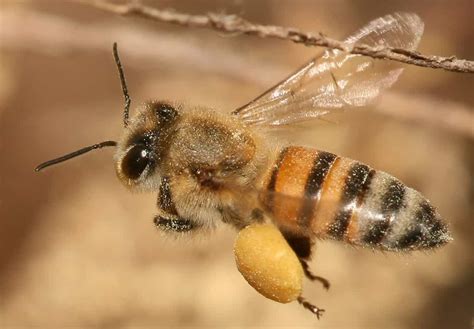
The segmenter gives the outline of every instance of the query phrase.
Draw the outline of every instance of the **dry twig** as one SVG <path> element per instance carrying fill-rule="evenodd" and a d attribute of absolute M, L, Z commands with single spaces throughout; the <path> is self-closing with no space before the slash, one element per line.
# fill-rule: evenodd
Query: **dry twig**
<path fill-rule="evenodd" d="M 197 67 L 204 71 L 221 74 L 266 88 L 277 80 L 291 72 L 291 68 L 268 63 L 243 56 L 239 56 L 223 47 L 216 47 L 202 52 L 187 39 L 178 39 L 163 31 L 146 31 L 135 28 L 125 28 L 117 23 L 98 23 L 85 26 L 67 19 L 38 12 L 0 12 L 0 20 L 4 28 L 0 30 L 0 49 L 20 49 L 39 54 L 58 56 L 79 51 L 93 51 L 110 52 L 110 40 L 118 40 L 130 46 L 122 48 L 122 54 L 131 59 L 127 66 L 144 65 L 149 71 L 157 68 L 153 65 L 173 65 Z M 383 101 L 376 103 L 371 109 L 398 119 L 432 125 L 474 140 L 474 112 L 470 105 L 419 95 L 390 92 L 384 92 Z M 207 54 L 209 51 L 215 55 L 210 63 Z M 25 26 L 24 21 L 30 23 Z M 99 28 L 101 33 L 96 33 Z"/>
<path fill-rule="evenodd" d="M 163 10 L 143 5 L 135 1 L 125 4 L 116 4 L 105 1 L 95 0 L 97 1 L 78 0 L 80 2 L 123 16 L 132 15 L 161 22 L 196 28 L 207 28 L 226 33 L 238 33 L 257 36 L 263 38 L 273 38 L 289 40 L 309 46 L 317 46 L 331 48 L 380 59 L 391 60 L 423 67 L 443 69 L 451 72 L 474 73 L 474 61 L 459 59 L 455 56 L 445 57 L 422 54 L 418 52 L 404 49 L 381 46 L 377 47 L 371 47 L 364 45 L 356 45 L 350 48 L 344 42 L 327 37 L 321 33 L 316 35 L 300 31 L 294 28 L 288 28 L 277 26 L 255 24 L 235 15 L 226 15 L 211 13 L 204 15 L 192 15 L 169 10 Z"/>

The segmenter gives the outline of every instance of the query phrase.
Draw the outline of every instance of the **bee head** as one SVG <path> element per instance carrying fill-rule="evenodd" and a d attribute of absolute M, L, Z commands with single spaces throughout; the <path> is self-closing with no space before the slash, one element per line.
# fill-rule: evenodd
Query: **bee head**
<path fill-rule="evenodd" d="M 148 103 L 140 109 L 127 126 L 122 137 L 117 146 L 117 150 L 115 155 L 117 176 L 127 187 L 143 189 L 154 189 L 159 182 L 159 165 L 167 149 L 169 142 L 169 137 L 179 116 L 179 113 L 176 106 L 168 102 L 154 101 Z"/>

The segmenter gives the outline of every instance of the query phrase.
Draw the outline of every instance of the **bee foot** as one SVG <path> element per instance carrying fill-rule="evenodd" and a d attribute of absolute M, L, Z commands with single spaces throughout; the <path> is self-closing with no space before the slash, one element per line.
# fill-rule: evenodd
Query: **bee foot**
<path fill-rule="evenodd" d="M 324 309 L 319 308 L 316 306 L 307 301 L 306 299 L 301 296 L 296 300 L 302 305 L 302 306 L 310 311 L 314 314 L 315 314 L 318 319 L 319 320 L 322 315 L 325 311 Z"/>
<path fill-rule="evenodd" d="M 179 218 L 177 219 L 170 219 L 159 216 L 154 217 L 154 222 L 157 227 L 164 231 L 186 232 L 195 229 L 195 227 L 191 221 Z"/>

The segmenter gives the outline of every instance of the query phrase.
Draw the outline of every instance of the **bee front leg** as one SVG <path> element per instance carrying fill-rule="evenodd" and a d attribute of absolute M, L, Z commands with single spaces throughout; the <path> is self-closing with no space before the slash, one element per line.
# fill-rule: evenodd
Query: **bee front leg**
<path fill-rule="evenodd" d="M 188 232 L 196 229 L 197 225 L 192 221 L 185 219 L 177 217 L 178 218 L 166 218 L 159 215 L 154 217 L 154 223 L 157 227 L 163 231 L 167 232 L 177 232 L 179 233 L 184 232 Z"/>
<path fill-rule="evenodd" d="M 168 232 L 188 232 L 197 229 L 198 225 L 194 221 L 180 217 L 177 211 L 172 197 L 169 177 L 163 177 L 160 186 L 158 197 L 157 204 L 159 211 L 159 215 L 154 217 L 154 223 L 157 227 L 163 231 Z"/>

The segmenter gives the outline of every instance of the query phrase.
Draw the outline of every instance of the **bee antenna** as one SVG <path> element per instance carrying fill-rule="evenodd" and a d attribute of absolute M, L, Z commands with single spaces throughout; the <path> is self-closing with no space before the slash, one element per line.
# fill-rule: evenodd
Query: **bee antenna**
<path fill-rule="evenodd" d="M 98 149 L 105 147 L 116 146 L 118 142 L 112 141 L 105 141 L 100 143 L 99 143 L 82 148 L 78 150 L 62 156 L 42 163 L 35 168 L 35 171 L 38 172 L 42 170 L 47 167 L 60 163 L 81 155 L 93 150 Z"/>
<path fill-rule="evenodd" d="M 129 110 L 131 102 L 131 99 L 128 93 L 128 90 L 123 69 L 119 56 L 118 51 L 117 42 L 113 42 L 113 54 L 118 71 L 125 102 L 123 118 L 125 127 L 128 125 L 129 121 Z"/>

